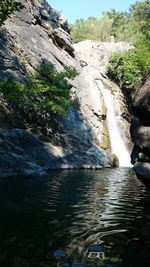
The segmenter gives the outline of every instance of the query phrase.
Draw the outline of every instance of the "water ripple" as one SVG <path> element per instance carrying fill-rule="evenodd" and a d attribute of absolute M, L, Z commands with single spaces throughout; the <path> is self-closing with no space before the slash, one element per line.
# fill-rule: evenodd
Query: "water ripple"
<path fill-rule="evenodd" d="M 49 252 L 56 249 L 64 251 L 68 254 L 67 262 L 82 262 L 90 266 L 98 266 L 110 263 L 118 267 L 141 267 L 150 266 L 149 258 L 147 257 L 150 246 L 150 224 L 149 193 L 143 184 L 136 179 L 133 171 L 129 168 L 117 168 L 119 169 L 94 171 L 66 171 L 50 173 L 49 178 L 42 178 L 23 180 L 15 180 L 1 183 L 0 192 L 0 236 L 1 240 L 0 257 L 0 265 L 17 267 L 18 266 L 33 267 L 47 266 L 56 267 L 57 263 Z M 88 249 L 91 244 L 101 244 L 105 257 L 100 261 L 95 260 L 88 257 Z M 141 260 L 143 256 L 145 266 Z M 143 245 L 141 246 L 141 239 Z M 23 261 L 26 259 L 27 263 Z"/>

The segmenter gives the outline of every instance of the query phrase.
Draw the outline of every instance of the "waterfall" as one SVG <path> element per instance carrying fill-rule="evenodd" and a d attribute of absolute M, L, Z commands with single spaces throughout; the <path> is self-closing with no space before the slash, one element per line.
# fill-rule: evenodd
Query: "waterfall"
<path fill-rule="evenodd" d="M 118 156 L 119 161 L 119 165 L 122 166 L 127 167 L 131 167 L 130 159 L 130 155 L 128 150 L 125 144 L 123 133 L 120 128 L 119 125 L 120 116 L 120 112 L 116 107 L 116 105 L 114 97 L 110 90 L 105 87 L 101 80 L 97 80 L 97 83 L 100 90 L 103 96 L 104 102 L 107 109 L 107 124 L 109 133 L 111 148 L 111 152 Z"/>

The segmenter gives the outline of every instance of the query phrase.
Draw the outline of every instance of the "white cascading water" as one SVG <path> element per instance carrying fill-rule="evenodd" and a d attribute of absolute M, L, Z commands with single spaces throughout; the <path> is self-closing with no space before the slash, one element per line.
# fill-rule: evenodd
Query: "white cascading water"
<path fill-rule="evenodd" d="M 110 139 L 111 148 L 111 152 L 118 156 L 119 161 L 119 165 L 123 167 L 131 167 L 130 159 L 130 155 L 128 150 L 123 139 L 121 131 L 119 127 L 118 121 L 117 121 L 120 115 L 119 116 L 119 111 L 115 108 L 116 104 L 115 103 L 114 97 L 109 89 L 107 89 L 104 85 L 101 80 L 97 80 L 97 83 L 100 90 L 103 96 L 104 102 L 107 109 L 107 123 Z"/>

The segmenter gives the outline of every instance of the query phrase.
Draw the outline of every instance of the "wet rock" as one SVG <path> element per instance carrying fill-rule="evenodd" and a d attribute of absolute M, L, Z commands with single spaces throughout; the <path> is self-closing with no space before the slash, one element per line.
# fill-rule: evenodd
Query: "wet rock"
<path fill-rule="evenodd" d="M 119 167 L 119 161 L 118 157 L 114 154 L 112 154 L 112 157 L 113 165 L 111 166 L 115 167 Z"/>
<path fill-rule="evenodd" d="M 131 163 L 134 164 L 139 160 L 139 155 L 142 151 L 142 148 L 138 147 L 140 146 L 134 145 L 133 150 L 132 148 L 131 159 Z"/>
<path fill-rule="evenodd" d="M 6 140 L 1 140 L 0 145 L 0 178 L 4 178 L 20 176 L 27 176 L 36 175 L 40 176 L 45 174 L 45 172 L 43 168 L 37 164 L 30 158 L 26 155 L 22 149 L 10 142 L 5 139 Z"/>
<path fill-rule="evenodd" d="M 131 155 L 132 159 L 132 162 L 136 164 L 134 164 L 134 169 L 138 177 L 141 178 L 147 182 L 150 182 L 150 119 L 149 121 L 150 115 L 150 74 L 145 81 L 145 82 L 137 92 L 134 98 L 133 106 L 134 108 L 134 116 L 131 122 L 131 126 L 130 130 L 132 139 L 134 144 L 135 144 Z"/>
<path fill-rule="evenodd" d="M 68 138 L 66 135 L 62 136 L 60 135 L 58 139 L 59 143 L 60 141 L 61 146 L 54 144 L 39 141 L 37 137 L 28 132 L 24 130 L 18 129 L 14 129 L 10 130 L 0 130 L 0 177 L 27 176 L 40 176 L 46 174 L 45 171 L 53 169 L 62 169 L 85 168 L 92 168 L 96 169 L 104 167 L 111 167 L 112 161 L 111 157 L 109 154 L 98 147 L 94 147 L 90 144 L 83 140 L 79 137 L 74 135 L 74 136 L 69 135 Z M 64 140 L 66 142 L 63 144 Z"/>
<path fill-rule="evenodd" d="M 139 119 L 134 117 L 132 120 L 131 127 L 130 132 L 131 130 L 131 136 L 134 143 L 140 147 L 146 148 L 150 150 L 150 126 L 146 126 L 142 125 L 141 124 Z"/>
<path fill-rule="evenodd" d="M 140 162 L 150 162 L 150 158 L 143 153 L 142 152 L 138 154 L 138 158 Z"/>
<path fill-rule="evenodd" d="M 134 165 L 134 169 L 138 177 L 146 182 L 150 183 L 150 163 L 146 162 L 136 162 Z"/>

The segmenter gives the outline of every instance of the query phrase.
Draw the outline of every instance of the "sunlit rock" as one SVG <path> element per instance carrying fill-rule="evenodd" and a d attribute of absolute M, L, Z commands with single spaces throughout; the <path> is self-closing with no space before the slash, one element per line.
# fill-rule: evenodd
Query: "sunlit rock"
<path fill-rule="evenodd" d="M 118 157 L 114 154 L 112 154 L 113 167 L 119 167 L 119 161 Z"/>

